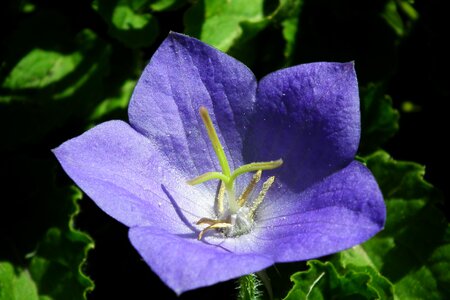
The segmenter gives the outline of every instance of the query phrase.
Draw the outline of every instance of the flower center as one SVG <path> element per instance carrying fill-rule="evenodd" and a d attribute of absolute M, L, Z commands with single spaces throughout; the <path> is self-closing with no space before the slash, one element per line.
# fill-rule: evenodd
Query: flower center
<path fill-rule="evenodd" d="M 206 231 L 215 230 L 221 232 L 226 236 L 237 236 L 249 232 L 253 224 L 256 211 L 264 199 L 267 192 L 275 180 L 274 176 L 270 177 L 263 183 L 262 188 L 258 195 L 253 201 L 249 201 L 250 196 L 261 178 L 262 170 L 268 170 L 280 167 L 283 162 L 281 159 L 275 161 L 261 162 L 255 162 L 244 165 L 232 171 L 230 169 L 227 159 L 208 112 L 206 108 L 202 106 L 199 111 L 216 155 L 221 166 L 222 172 L 208 172 L 186 182 L 191 185 L 196 185 L 211 180 L 220 179 L 220 186 L 215 201 L 215 219 L 207 218 L 202 218 L 195 224 L 200 225 L 208 225 L 198 234 L 198 239 L 201 240 Z M 247 186 L 237 199 L 235 195 L 235 182 L 237 177 L 249 172 L 256 172 Z"/>

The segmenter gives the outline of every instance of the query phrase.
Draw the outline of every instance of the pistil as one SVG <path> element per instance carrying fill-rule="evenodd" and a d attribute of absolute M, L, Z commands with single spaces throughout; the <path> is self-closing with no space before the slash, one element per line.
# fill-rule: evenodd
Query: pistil
<path fill-rule="evenodd" d="M 237 234 L 241 234 L 249 230 L 257 209 L 262 202 L 268 190 L 274 181 L 274 175 L 264 182 L 262 189 L 257 197 L 253 202 L 251 206 L 247 205 L 249 197 L 261 178 L 263 170 L 268 170 L 280 167 L 283 162 L 281 159 L 275 161 L 259 162 L 255 162 L 241 166 L 232 172 L 230 168 L 224 151 L 207 109 L 202 106 L 199 111 L 215 153 L 221 167 L 221 172 L 214 171 L 205 173 L 187 182 L 189 185 L 196 185 L 210 180 L 217 179 L 221 180 L 215 203 L 215 211 L 218 219 L 201 218 L 196 224 L 201 225 L 205 224 L 209 225 L 199 233 L 198 239 L 200 240 L 207 231 L 215 229 L 224 232 L 228 232 L 232 235 Z M 234 182 L 237 177 L 248 172 L 256 172 L 248 185 L 241 194 L 236 200 Z M 227 201 L 226 206 L 224 202 L 225 197 Z"/>

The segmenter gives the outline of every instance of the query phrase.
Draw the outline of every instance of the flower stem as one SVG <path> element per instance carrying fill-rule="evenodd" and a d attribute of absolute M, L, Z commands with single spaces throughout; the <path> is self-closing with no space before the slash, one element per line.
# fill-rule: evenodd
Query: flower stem
<path fill-rule="evenodd" d="M 262 297 L 262 292 L 260 289 L 261 283 L 260 281 L 255 274 L 249 274 L 243 276 L 239 278 L 239 285 L 238 289 L 239 291 L 238 296 L 238 300 L 260 300 Z"/>

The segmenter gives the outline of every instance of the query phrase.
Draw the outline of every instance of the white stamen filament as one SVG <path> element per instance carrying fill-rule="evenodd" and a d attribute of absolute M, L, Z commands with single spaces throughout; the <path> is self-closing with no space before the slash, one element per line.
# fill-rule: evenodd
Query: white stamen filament
<path fill-rule="evenodd" d="M 251 207 L 248 215 L 250 219 L 254 219 L 254 215 L 257 209 L 265 198 L 267 192 L 273 183 L 275 179 L 275 176 L 270 176 L 263 184 L 263 185 L 262 189 L 257 197 L 253 203 L 252 207 Z"/>
<path fill-rule="evenodd" d="M 220 185 L 218 193 L 216 199 L 215 209 L 218 216 L 222 216 L 224 213 L 224 203 L 223 203 L 225 192 L 225 185 L 223 181 L 220 181 Z"/>
<path fill-rule="evenodd" d="M 262 172 L 263 171 L 259 170 L 253 175 L 252 179 L 244 191 L 240 196 L 238 200 L 238 203 L 241 208 L 245 203 L 251 193 L 255 187 L 258 182 L 259 182 L 261 178 Z"/>

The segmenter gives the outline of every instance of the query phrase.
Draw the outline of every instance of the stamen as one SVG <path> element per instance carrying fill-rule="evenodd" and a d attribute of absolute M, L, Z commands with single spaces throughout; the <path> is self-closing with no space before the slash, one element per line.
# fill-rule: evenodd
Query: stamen
<path fill-rule="evenodd" d="M 251 228 L 256 211 L 264 199 L 268 190 L 274 182 L 275 177 L 271 177 L 263 183 L 262 189 L 253 203 L 251 207 L 244 206 L 261 178 L 262 171 L 280 167 L 283 163 L 282 159 L 264 162 L 255 162 L 244 165 L 231 172 L 223 147 L 219 139 L 211 119 L 206 108 L 201 106 L 199 110 L 201 118 L 205 126 L 209 138 L 222 170 L 222 172 L 207 172 L 191 180 L 186 182 L 191 185 L 196 185 L 210 180 L 219 179 L 220 185 L 215 198 L 214 209 L 217 219 L 202 218 L 195 224 L 200 225 L 208 225 L 198 234 L 198 240 L 201 240 L 204 234 L 210 230 L 218 230 L 226 236 L 237 236 L 248 232 Z M 234 182 L 238 176 L 250 172 L 256 172 L 247 186 L 238 199 L 236 199 Z"/>
<path fill-rule="evenodd" d="M 265 198 L 267 192 L 273 183 L 275 179 L 275 176 L 270 176 L 263 184 L 263 185 L 262 189 L 257 197 L 253 203 L 252 207 L 251 207 L 249 212 L 248 215 L 250 219 L 253 219 L 255 213 L 257 209 L 264 199 L 264 196 Z"/>
<path fill-rule="evenodd" d="M 256 185 L 260 180 L 262 172 L 263 171 L 259 170 L 253 175 L 253 177 L 248 185 L 244 191 L 240 196 L 238 200 L 238 204 L 241 208 L 242 207 L 255 187 Z"/>
<path fill-rule="evenodd" d="M 196 222 L 196 225 L 206 224 L 209 225 L 215 224 L 222 221 L 218 220 L 216 220 L 208 218 L 202 218 Z"/>
<path fill-rule="evenodd" d="M 210 225 L 201 231 L 198 236 L 198 240 L 201 240 L 205 232 L 210 231 L 208 230 L 219 229 L 228 228 L 233 226 L 232 224 L 227 222 L 223 220 L 213 220 L 206 218 L 201 218 L 197 223 L 197 225 L 204 224 L 210 224 Z"/>
<path fill-rule="evenodd" d="M 217 215 L 220 216 L 222 216 L 224 212 L 224 206 L 223 202 L 225 191 L 225 185 L 223 181 L 220 181 L 220 185 L 218 193 L 216 199 L 215 207 Z"/>

